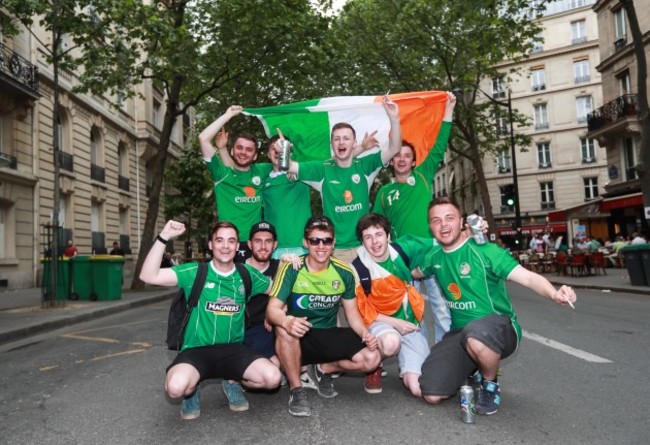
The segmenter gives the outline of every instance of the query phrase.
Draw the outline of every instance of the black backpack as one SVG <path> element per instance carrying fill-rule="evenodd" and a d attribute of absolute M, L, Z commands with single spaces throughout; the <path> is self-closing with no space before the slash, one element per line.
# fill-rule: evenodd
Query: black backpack
<path fill-rule="evenodd" d="M 371 282 L 372 282 L 368 268 L 365 266 L 359 257 L 358 257 L 353 260 L 352 265 L 356 270 L 360 280 L 360 284 L 364 290 L 365 294 L 368 295 L 371 293 Z M 402 259 L 409 270 L 410 268 L 410 261 L 408 257 L 402 247 L 395 243 L 390 243 L 390 246 L 393 247 Z"/>
<path fill-rule="evenodd" d="M 181 288 L 174 297 L 170 306 L 168 318 L 168 323 L 166 343 L 169 349 L 179 351 L 183 343 L 185 329 L 192 311 L 197 304 L 207 276 L 208 266 L 206 262 L 199 262 L 196 276 L 188 299 L 186 299 L 184 291 Z M 240 275 L 244 286 L 246 298 L 249 298 L 252 291 L 252 283 L 249 271 L 243 264 L 235 263 L 236 268 Z"/>

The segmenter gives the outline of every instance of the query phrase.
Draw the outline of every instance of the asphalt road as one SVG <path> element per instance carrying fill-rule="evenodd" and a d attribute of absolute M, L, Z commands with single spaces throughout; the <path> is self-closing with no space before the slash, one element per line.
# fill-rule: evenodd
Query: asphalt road
<path fill-rule="evenodd" d="M 180 421 L 178 404 L 167 400 L 163 391 L 164 372 L 174 355 L 163 346 L 167 302 L 136 309 L 4 346 L 0 350 L 0 443 L 11 444 L 229 444 L 505 444 L 646 444 L 650 438 L 645 425 L 650 388 L 647 382 L 649 297 L 580 290 L 575 311 L 555 305 L 515 285 L 509 289 L 526 335 L 517 353 L 503 365 L 501 410 L 492 417 L 479 417 L 474 425 L 461 423 L 457 397 L 435 408 L 406 395 L 398 379 L 395 360 L 388 361 L 383 394 L 365 394 L 360 376 L 344 376 L 334 382 L 340 396 L 329 400 L 321 399 L 311 390 L 312 418 L 294 418 L 287 413 L 288 390 L 284 387 L 276 394 L 248 394 L 251 409 L 243 414 L 230 412 L 219 382 L 207 382 L 202 393 L 202 416 L 194 421 Z"/>

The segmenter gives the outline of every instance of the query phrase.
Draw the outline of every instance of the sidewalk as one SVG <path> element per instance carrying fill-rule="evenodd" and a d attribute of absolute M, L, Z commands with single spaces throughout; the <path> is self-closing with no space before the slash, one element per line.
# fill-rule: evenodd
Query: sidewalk
<path fill-rule="evenodd" d="M 37 334 L 137 307 L 171 299 L 176 292 L 175 288 L 150 287 L 142 291 L 132 291 L 124 288 L 121 300 L 105 301 L 76 301 L 64 300 L 61 308 L 45 309 L 41 308 L 41 288 L 33 288 L 0 292 L 0 344 L 17 340 Z M 545 274 L 546 278 L 557 286 L 564 284 L 569 285 L 577 289 L 586 288 L 600 290 L 604 292 L 623 292 L 643 294 L 650 296 L 650 286 L 632 286 L 626 269 L 607 269 L 607 275 L 583 277 L 559 276 L 555 274 Z M 130 284 L 125 279 L 125 286 Z"/>
<path fill-rule="evenodd" d="M 81 301 L 61 300 L 58 307 L 43 309 L 42 304 L 42 288 L 34 288 L 4 291 L 0 292 L 0 344 L 22 339 L 27 337 L 123 311 L 137 307 L 171 299 L 177 292 L 177 288 L 148 287 L 141 291 L 132 291 L 126 288 L 130 284 L 130 280 L 125 280 L 121 300 L 99 301 Z"/>

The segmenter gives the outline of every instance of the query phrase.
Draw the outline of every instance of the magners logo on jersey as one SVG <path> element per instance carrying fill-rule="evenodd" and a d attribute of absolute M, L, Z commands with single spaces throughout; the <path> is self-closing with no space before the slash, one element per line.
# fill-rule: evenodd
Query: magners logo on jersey
<path fill-rule="evenodd" d="M 218 315 L 232 315 L 240 313 L 242 306 L 236 303 L 234 299 L 230 298 L 220 298 L 214 302 L 206 302 L 205 311 L 212 312 Z"/>

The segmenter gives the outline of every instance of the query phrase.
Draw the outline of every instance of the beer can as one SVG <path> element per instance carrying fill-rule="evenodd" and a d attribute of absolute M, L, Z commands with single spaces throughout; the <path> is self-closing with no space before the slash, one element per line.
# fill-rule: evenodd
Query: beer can
<path fill-rule="evenodd" d="M 481 217 L 475 214 L 470 214 L 472 215 L 468 215 L 466 219 L 468 224 L 469 225 L 475 240 L 477 244 L 484 244 L 488 241 L 481 227 Z"/>
<path fill-rule="evenodd" d="M 472 387 L 468 385 L 465 385 L 460 388 L 460 398 L 461 416 L 461 420 L 465 423 L 475 423 L 475 398 L 474 391 Z"/>
<path fill-rule="evenodd" d="M 290 162 L 291 158 L 290 157 L 291 153 L 290 148 L 290 142 L 287 140 L 281 140 L 282 149 L 279 154 L 278 159 L 278 166 L 280 170 L 287 171 L 290 166 Z"/>

